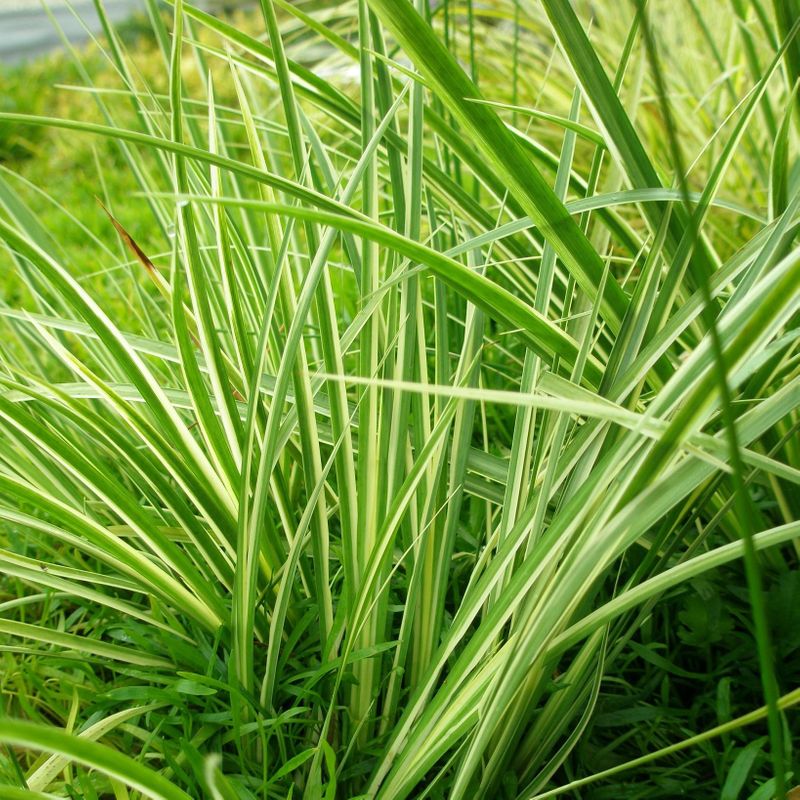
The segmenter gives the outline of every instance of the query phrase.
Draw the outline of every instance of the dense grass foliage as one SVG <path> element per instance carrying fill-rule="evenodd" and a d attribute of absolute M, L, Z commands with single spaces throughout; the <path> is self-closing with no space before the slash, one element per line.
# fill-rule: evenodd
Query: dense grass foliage
<path fill-rule="evenodd" d="M 155 799 L 400 798 L 783 798 L 796 782 L 800 654 L 800 245 L 799 12 L 795 0 L 712 3 L 601 3 L 365 0 L 336 4 L 266 0 L 248 17 L 218 18 L 179 0 L 166 16 L 149 0 L 149 35 L 122 37 L 110 27 L 91 51 L 16 72 L 0 121 L 0 297 L 0 686 L 0 797 Z M 25 96 L 26 77 L 62 70 L 57 90 Z"/>

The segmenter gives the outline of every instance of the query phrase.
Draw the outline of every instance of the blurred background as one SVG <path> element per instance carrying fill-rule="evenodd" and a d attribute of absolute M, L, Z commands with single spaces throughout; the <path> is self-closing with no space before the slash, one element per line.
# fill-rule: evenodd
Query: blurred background
<path fill-rule="evenodd" d="M 62 0 L 49 3 L 47 10 L 39 0 L 0 0 L 0 61 L 6 64 L 15 64 L 55 50 L 62 45 L 55 21 L 63 28 L 64 33 L 72 42 L 82 42 L 100 30 L 100 23 L 91 0 L 78 0 L 72 4 Z M 111 0 L 105 4 L 109 15 L 113 22 L 123 21 L 144 10 L 142 0 Z M 76 16 L 81 17 L 85 25 Z"/>
<path fill-rule="evenodd" d="M 83 44 L 102 29 L 92 0 L 49 0 L 46 5 L 40 0 L 0 0 L 0 65 L 14 65 L 62 49 L 63 43 L 58 28 L 63 29 L 63 34 L 74 44 Z M 135 26 L 137 17 L 143 16 L 145 12 L 144 0 L 105 0 L 104 7 L 112 23 L 125 23 Z M 221 8 L 223 4 L 218 0 L 200 0 L 196 5 L 207 8 Z M 246 4 L 233 1 L 224 3 L 225 8 Z"/>

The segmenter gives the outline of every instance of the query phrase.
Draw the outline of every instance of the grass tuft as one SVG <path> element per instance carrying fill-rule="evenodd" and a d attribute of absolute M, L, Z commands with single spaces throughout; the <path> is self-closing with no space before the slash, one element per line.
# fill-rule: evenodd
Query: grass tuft
<path fill-rule="evenodd" d="M 791 797 L 797 774 L 800 628 L 800 180 L 796 9 L 790 1 L 732 3 L 733 15 L 693 0 L 686 15 L 657 0 L 631 2 L 629 15 L 602 3 L 513 0 L 490 3 L 264 0 L 246 13 L 219 17 L 179 0 L 166 13 L 149 0 L 147 22 L 115 31 L 98 1 L 105 37 L 48 61 L 4 71 L 0 129 L 0 655 L 0 797 L 253 800 L 264 798 L 668 798 L 703 795 L 756 800 Z"/>

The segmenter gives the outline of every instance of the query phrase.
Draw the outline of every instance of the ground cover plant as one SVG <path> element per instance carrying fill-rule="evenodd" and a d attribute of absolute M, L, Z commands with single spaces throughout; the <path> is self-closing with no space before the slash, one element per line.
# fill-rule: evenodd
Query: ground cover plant
<path fill-rule="evenodd" d="M 110 27 L 89 54 L 67 53 L 73 73 L 56 94 L 62 114 L 43 103 L 1 111 L 0 236 L 4 269 L 0 310 L 0 687 L 0 798 L 332 798 L 786 797 L 797 782 L 800 622 L 799 181 L 800 14 L 794 0 L 725 4 L 608 3 L 363 0 L 337 4 L 264 0 L 248 17 L 217 17 L 180 0 L 166 11 L 148 2 L 150 37 L 125 40 Z M 50 147 L 61 147 L 64 187 L 45 165 Z"/>

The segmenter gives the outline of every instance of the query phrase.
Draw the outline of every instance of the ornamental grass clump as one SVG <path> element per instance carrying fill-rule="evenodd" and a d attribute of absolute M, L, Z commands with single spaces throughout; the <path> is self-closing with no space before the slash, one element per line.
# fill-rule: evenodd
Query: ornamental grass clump
<path fill-rule="evenodd" d="M 336 4 L 265 0 L 244 25 L 178 0 L 167 17 L 147 0 L 153 40 L 147 63 L 115 33 L 98 1 L 115 87 L 99 86 L 75 53 L 80 84 L 60 88 L 96 110 L 79 118 L 0 112 L 0 125 L 43 129 L 35 159 L 46 158 L 46 136 L 100 142 L 115 158 L 91 166 L 105 229 L 82 227 L 83 208 L 62 206 L 57 178 L 37 192 L 10 167 L 0 170 L 0 241 L 17 290 L 0 305 L 0 562 L 3 716 L 0 720 L 0 796 L 244 800 L 266 798 L 674 797 L 781 798 L 794 783 L 800 572 L 799 189 L 800 39 L 793 0 L 732 5 L 733 13 L 690 2 L 679 16 L 658 3 L 631 2 L 628 13 L 553 0 L 473 4 L 365 0 Z M 87 248 L 62 245 L 47 226 L 42 203 L 73 225 Z M 121 173 L 136 189 L 113 192 Z"/>

